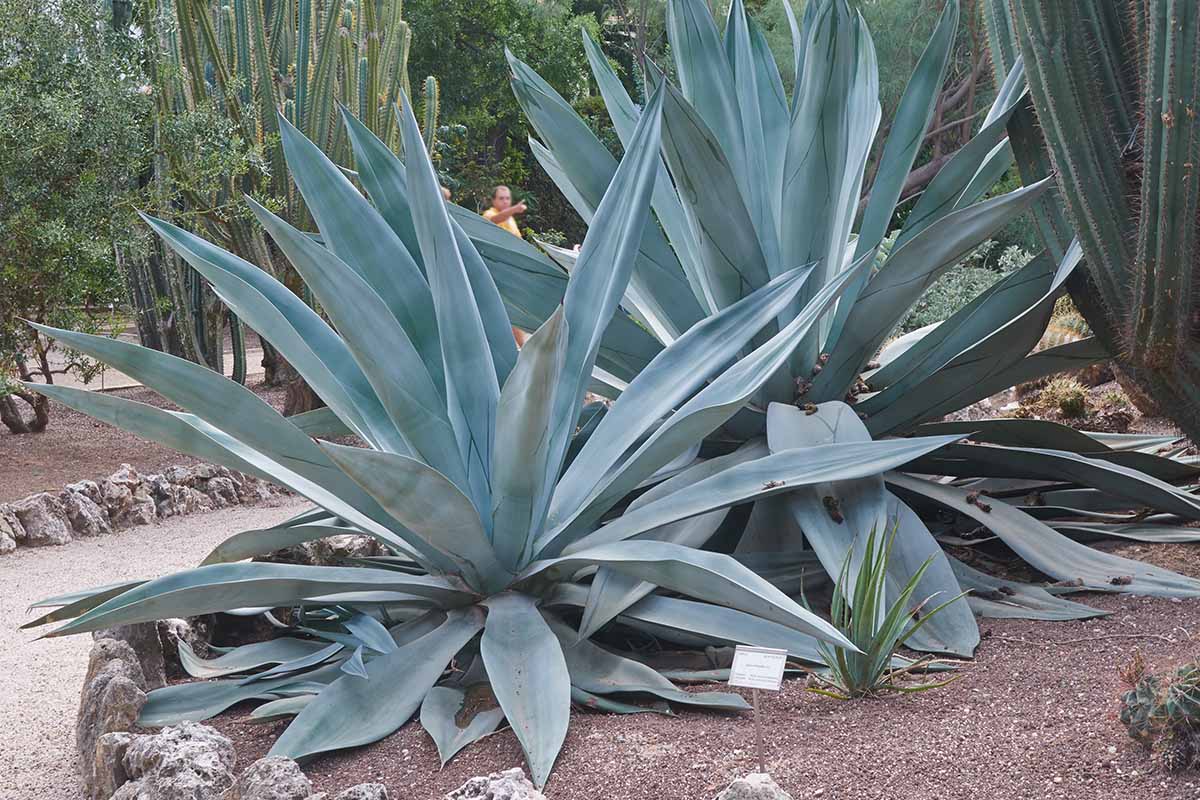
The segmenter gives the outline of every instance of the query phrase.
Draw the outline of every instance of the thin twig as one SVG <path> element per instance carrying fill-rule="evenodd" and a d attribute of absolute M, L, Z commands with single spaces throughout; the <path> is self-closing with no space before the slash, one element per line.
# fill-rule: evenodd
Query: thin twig
<path fill-rule="evenodd" d="M 985 638 L 992 640 L 1019 644 L 1034 645 L 1059 646 L 1090 643 L 1102 640 L 1121 639 L 1156 639 L 1175 644 L 1175 640 L 1163 635 L 1155 634 L 1111 634 L 1067 640 L 1058 640 L 1034 641 L 1023 639 L 998 636 L 993 635 Z"/>

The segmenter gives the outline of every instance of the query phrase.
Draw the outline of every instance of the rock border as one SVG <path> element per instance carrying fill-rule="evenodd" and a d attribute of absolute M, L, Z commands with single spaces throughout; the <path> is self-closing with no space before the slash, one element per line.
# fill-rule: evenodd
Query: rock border
<path fill-rule="evenodd" d="M 141 474 L 130 464 L 122 464 L 119 470 L 101 481 L 85 480 L 70 484 L 58 492 L 39 492 L 12 503 L 0 503 L 0 555 L 12 553 L 19 547 L 62 546 L 78 538 L 92 537 L 173 517 L 238 505 L 249 505 L 290 493 L 263 480 L 217 465 L 203 463 L 190 466 L 171 466 L 161 473 Z"/>
<path fill-rule="evenodd" d="M 389 800 L 388 788 L 378 783 L 359 783 L 333 795 L 314 793 L 311 782 L 294 760 L 269 755 L 237 771 L 237 755 L 232 741 L 210 726 L 188 721 L 153 732 L 140 731 L 135 724 L 149 691 L 166 685 L 168 678 L 184 676 L 178 655 L 180 640 L 202 653 L 206 648 L 212 628 L 211 617 L 189 620 L 175 619 L 116 627 L 95 632 L 76 722 L 75 741 L 86 800 Z M 468 780 L 463 786 L 444 797 L 448 800 L 547 800 L 518 768 Z"/>

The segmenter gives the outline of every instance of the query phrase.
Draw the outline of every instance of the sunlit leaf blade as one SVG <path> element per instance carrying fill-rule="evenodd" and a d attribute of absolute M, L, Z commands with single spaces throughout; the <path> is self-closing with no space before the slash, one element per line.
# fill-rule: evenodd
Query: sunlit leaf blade
<path fill-rule="evenodd" d="M 565 738 L 569 721 L 571 678 L 558 641 L 538 610 L 533 597 L 512 591 L 491 596 L 485 602 L 489 612 L 479 647 L 496 697 L 526 756 L 533 782 L 540 787 L 545 784 Z"/>

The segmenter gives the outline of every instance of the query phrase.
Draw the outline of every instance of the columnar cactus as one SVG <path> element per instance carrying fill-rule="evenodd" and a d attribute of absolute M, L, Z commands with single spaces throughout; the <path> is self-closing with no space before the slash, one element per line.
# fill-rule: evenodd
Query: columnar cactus
<path fill-rule="evenodd" d="M 412 34 L 401 18 L 402 0 L 153 0 L 142 7 L 142 24 L 158 45 L 148 49 L 160 120 L 209 103 L 227 116 L 245 142 L 255 144 L 264 155 L 240 181 L 232 182 L 214 197 L 182 197 L 183 204 L 194 209 L 222 208 L 246 193 L 276 197 L 289 220 L 303 225 L 307 211 L 286 173 L 279 130 L 279 113 L 339 163 L 352 163 L 351 144 L 335 119 L 340 105 L 354 112 L 373 132 L 395 149 L 400 144 L 394 116 L 385 112 L 407 89 L 407 61 Z M 221 333 L 228 310 L 182 262 L 162 252 L 159 258 L 130 270 L 131 293 L 149 343 L 157 342 L 187 357 L 222 369 Z M 206 214 L 206 235 L 223 243 L 240 256 L 299 288 L 299 280 L 288 280 L 284 263 L 276 264 L 262 234 L 243 217 Z M 245 357 L 240 326 L 231 316 L 236 377 L 244 377 Z M 174 324 L 167 325 L 158 310 L 170 307 Z M 156 169 L 169 173 L 173 165 L 161 158 Z"/>
<path fill-rule="evenodd" d="M 1197 216 L 1200 185 L 1193 173 L 1200 160 L 1200 123 L 1197 119 L 1200 58 L 1200 5 L 1162 0 L 990 0 L 984 5 L 994 67 L 1002 77 L 1016 58 L 1024 59 L 1032 106 L 1013 116 L 1009 129 L 1018 164 L 1026 181 L 1055 173 L 1060 191 L 1040 207 L 1039 223 L 1049 249 L 1059 252 L 1076 233 L 1086 256 L 1086 269 L 1070 288 L 1077 305 L 1128 376 L 1194 438 L 1200 434 L 1200 308 L 1197 304 L 1198 265 Z"/>

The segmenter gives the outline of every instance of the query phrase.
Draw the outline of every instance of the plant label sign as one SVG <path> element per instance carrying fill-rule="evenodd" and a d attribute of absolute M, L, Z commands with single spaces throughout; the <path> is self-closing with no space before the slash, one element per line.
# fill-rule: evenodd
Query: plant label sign
<path fill-rule="evenodd" d="M 787 650 L 781 649 L 738 645 L 735 649 L 728 682 L 730 686 L 777 691 L 781 688 L 787 657 Z"/>

